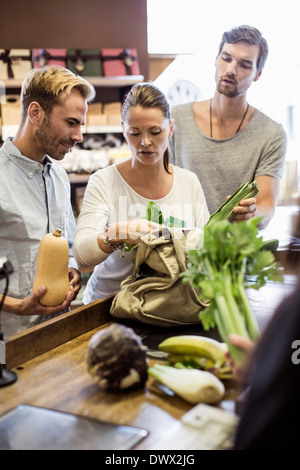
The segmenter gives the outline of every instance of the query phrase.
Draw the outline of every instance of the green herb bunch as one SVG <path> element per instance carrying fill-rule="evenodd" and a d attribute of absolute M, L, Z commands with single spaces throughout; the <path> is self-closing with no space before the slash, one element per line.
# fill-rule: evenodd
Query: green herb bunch
<path fill-rule="evenodd" d="M 228 220 L 217 221 L 204 227 L 204 239 L 203 246 L 188 252 L 188 264 L 187 269 L 183 276 L 183 282 L 191 281 L 193 285 L 200 293 L 198 297 L 202 300 L 210 300 L 210 305 L 199 314 L 205 330 L 217 326 L 221 337 L 227 344 L 231 356 L 237 364 L 242 358 L 242 353 L 229 342 L 228 335 L 232 332 L 256 341 L 259 335 L 257 324 L 252 314 L 246 291 L 247 288 L 260 289 L 268 280 L 277 281 L 282 281 L 282 271 L 273 254 L 267 247 L 269 242 L 264 242 L 262 237 L 258 236 L 258 225 L 261 218 L 254 218 L 238 223 L 232 223 Z"/>

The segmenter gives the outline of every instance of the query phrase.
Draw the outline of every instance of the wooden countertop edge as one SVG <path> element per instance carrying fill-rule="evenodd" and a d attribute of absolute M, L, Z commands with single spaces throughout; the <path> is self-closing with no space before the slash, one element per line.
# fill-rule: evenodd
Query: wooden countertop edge
<path fill-rule="evenodd" d="M 87 305 L 81 306 L 71 311 L 14 335 L 13 335 L 6 340 L 6 366 L 8 370 L 17 367 L 25 362 L 75 338 L 91 330 L 107 323 L 113 320 L 109 313 L 110 308 L 114 295 L 108 298 L 97 300 Z"/>

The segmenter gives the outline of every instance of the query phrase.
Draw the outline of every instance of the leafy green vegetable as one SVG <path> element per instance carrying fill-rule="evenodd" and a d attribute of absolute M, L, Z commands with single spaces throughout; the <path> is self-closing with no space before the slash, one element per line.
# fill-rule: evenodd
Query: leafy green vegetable
<path fill-rule="evenodd" d="M 167 227 L 179 227 L 181 228 L 186 226 L 186 223 L 182 220 L 176 217 L 172 216 L 170 216 L 166 219 L 165 220 L 162 212 L 160 208 L 155 202 L 151 201 L 147 204 L 146 215 L 147 220 L 151 221 L 155 223 L 162 224 Z"/>
<path fill-rule="evenodd" d="M 146 219 L 155 223 L 162 224 L 163 224 L 164 220 L 162 212 L 160 208 L 157 204 L 152 201 L 150 201 L 147 206 L 146 211 Z"/>
<path fill-rule="evenodd" d="M 194 286 L 200 290 L 199 299 L 210 301 L 210 305 L 200 313 L 200 318 L 206 331 L 216 325 L 223 340 L 227 345 L 233 359 L 237 364 L 241 359 L 243 354 L 229 342 L 228 337 L 229 333 L 236 333 L 256 341 L 259 335 L 257 325 L 253 317 L 246 292 L 247 288 L 259 289 L 269 280 L 282 281 L 282 271 L 276 261 L 273 253 L 265 248 L 265 243 L 258 234 L 258 225 L 261 218 L 253 218 L 248 220 L 233 224 L 228 220 L 216 221 L 204 227 L 204 242 L 202 247 L 188 251 L 188 266 L 186 271 L 183 275 L 183 282 L 191 281 Z"/>
<path fill-rule="evenodd" d="M 173 216 L 169 216 L 168 218 L 164 219 L 162 212 L 160 208 L 155 202 L 151 201 L 150 201 L 147 206 L 146 211 L 146 220 L 163 225 L 167 227 L 175 227 L 182 228 L 186 226 L 186 225 L 185 221 Z M 132 247 L 132 245 L 126 244 L 124 251 L 131 251 Z"/>
<path fill-rule="evenodd" d="M 251 183 L 245 183 L 247 182 L 242 183 L 240 187 L 236 191 L 236 192 L 227 199 L 218 209 L 215 213 L 211 215 L 209 220 L 206 225 L 208 225 L 213 222 L 227 219 L 230 220 L 234 215 L 233 211 L 234 207 L 238 206 L 242 200 L 250 198 L 255 196 L 258 192 L 258 186 L 256 180 Z"/>

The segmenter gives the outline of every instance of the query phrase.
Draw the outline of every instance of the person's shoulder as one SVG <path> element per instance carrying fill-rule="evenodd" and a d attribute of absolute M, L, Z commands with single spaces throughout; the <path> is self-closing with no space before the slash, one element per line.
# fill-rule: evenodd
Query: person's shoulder
<path fill-rule="evenodd" d="M 117 170 L 116 164 L 114 163 L 115 164 L 111 164 L 103 168 L 100 168 L 94 172 L 91 176 L 92 177 L 93 177 L 96 179 L 106 178 L 115 174 Z"/>
<path fill-rule="evenodd" d="M 90 175 L 89 180 L 89 184 L 99 185 L 99 184 L 107 186 L 110 186 L 114 179 L 114 178 L 118 172 L 117 171 L 116 164 L 111 164 L 106 167 L 98 169 L 93 173 Z"/>
<path fill-rule="evenodd" d="M 16 148 L 9 138 L 6 138 L 5 141 L 0 144 L 0 159 L 5 160 L 7 155 L 13 155 L 15 152 Z"/>
<path fill-rule="evenodd" d="M 173 117 L 176 115 L 181 115 L 182 113 L 191 112 L 191 111 L 193 108 L 193 102 L 186 102 L 188 103 L 183 103 L 171 106 L 171 113 Z"/>
<path fill-rule="evenodd" d="M 271 129 L 273 129 L 277 131 L 282 131 L 280 132 L 285 133 L 284 129 L 281 123 L 272 118 L 257 108 L 255 108 L 254 120 L 260 128 L 263 124 L 265 130 L 265 126 L 267 126 Z"/>
<path fill-rule="evenodd" d="M 175 172 L 176 176 L 184 179 L 187 181 L 187 180 L 192 181 L 199 181 L 199 180 L 195 172 L 192 171 L 181 167 L 176 165 L 171 165 L 173 166 L 174 174 Z"/>

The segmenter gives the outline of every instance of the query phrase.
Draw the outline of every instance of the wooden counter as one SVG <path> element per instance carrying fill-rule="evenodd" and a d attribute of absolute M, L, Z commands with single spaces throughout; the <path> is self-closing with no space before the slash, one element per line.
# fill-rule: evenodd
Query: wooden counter
<path fill-rule="evenodd" d="M 109 313 L 111 299 L 94 302 L 88 306 L 80 307 L 71 312 L 15 335 L 7 340 L 7 368 L 16 372 L 19 379 L 14 383 L 0 389 L 0 415 L 19 404 L 24 403 L 90 417 L 119 424 L 128 424 L 149 430 L 148 436 L 137 445 L 135 449 L 150 449 L 165 436 L 166 430 L 171 431 L 181 416 L 191 408 L 189 404 L 177 397 L 167 397 L 151 390 L 152 377 L 148 379 L 146 386 L 143 390 L 113 394 L 102 392 L 87 372 L 85 358 L 88 343 L 90 339 L 100 328 L 104 328 L 113 320 Z M 167 334 L 166 329 L 143 328 L 138 326 L 134 329 L 143 338 L 153 335 L 155 341 L 160 341 L 160 334 Z M 232 395 L 232 390 L 229 385 L 225 399 Z M 168 330 L 168 335 L 172 334 L 172 330 Z"/>
<path fill-rule="evenodd" d="M 90 417 L 114 423 L 131 425 L 147 429 L 150 433 L 134 449 L 152 449 L 169 432 L 178 424 L 178 419 L 192 407 L 179 397 L 160 395 L 152 389 L 153 379 L 149 378 L 143 390 L 113 394 L 102 392 L 87 371 L 85 360 L 87 346 L 90 339 L 100 328 L 104 328 L 113 320 L 109 313 L 112 298 L 94 302 L 87 306 L 82 307 L 13 336 L 7 340 L 7 368 L 16 372 L 19 379 L 13 384 L 0 388 L 0 415 L 19 404 L 24 403 Z M 154 349 L 163 338 L 174 333 L 173 329 L 154 328 L 130 322 L 122 322 L 134 328 L 149 349 Z M 283 296 L 293 288 L 293 283 L 286 286 L 270 285 L 267 290 L 261 288 L 260 299 L 256 297 L 250 301 L 255 304 L 255 311 L 264 311 L 270 294 L 274 300 L 274 291 L 279 292 L 281 287 Z M 235 382 L 227 381 L 224 401 L 219 405 L 225 409 L 232 404 L 239 391 Z M 197 326 L 174 329 L 178 333 L 196 331 Z"/>

